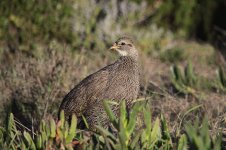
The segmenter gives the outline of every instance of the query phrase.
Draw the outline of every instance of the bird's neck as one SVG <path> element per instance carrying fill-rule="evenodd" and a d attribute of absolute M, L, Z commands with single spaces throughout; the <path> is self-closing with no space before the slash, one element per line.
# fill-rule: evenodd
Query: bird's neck
<path fill-rule="evenodd" d="M 122 62 L 128 62 L 133 64 L 137 64 L 138 60 L 137 56 L 135 59 L 135 57 L 127 56 L 122 56 L 118 59 Z"/>
<path fill-rule="evenodd" d="M 137 70 L 138 66 L 138 60 L 135 58 L 128 56 L 121 56 L 118 61 L 119 61 L 121 65 L 120 66 L 122 65 L 123 66 L 121 67 L 126 66 L 126 68 L 129 68 L 133 70 L 133 69 Z"/>

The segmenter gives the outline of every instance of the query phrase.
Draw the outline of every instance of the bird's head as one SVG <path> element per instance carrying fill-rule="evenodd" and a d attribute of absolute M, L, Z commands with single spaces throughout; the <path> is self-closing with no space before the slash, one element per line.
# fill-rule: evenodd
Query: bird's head
<path fill-rule="evenodd" d="M 121 37 L 123 38 L 119 38 L 113 45 L 110 49 L 111 50 L 117 51 L 118 52 L 120 56 L 126 56 L 131 57 L 135 59 L 139 58 L 138 57 L 138 53 L 137 50 L 134 45 L 132 40 L 130 38 L 126 37 Z"/>

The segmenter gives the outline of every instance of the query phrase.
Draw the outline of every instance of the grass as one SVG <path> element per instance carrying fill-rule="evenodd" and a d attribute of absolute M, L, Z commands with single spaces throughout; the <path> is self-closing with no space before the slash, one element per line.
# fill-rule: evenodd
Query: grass
<path fill-rule="evenodd" d="M 25 127 L 29 129 L 38 131 L 41 123 L 51 116 L 55 119 L 59 105 L 64 95 L 77 83 L 87 75 L 113 61 L 111 57 L 106 55 L 112 55 L 112 53 L 107 53 L 104 55 L 99 55 L 99 51 L 86 53 L 85 51 L 77 52 L 69 51 L 70 47 L 66 47 L 61 45 L 56 42 L 52 42 L 48 48 L 39 48 L 32 57 L 27 56 L 26 53 L 20 52 L 13 54 L 3 51 L 2 63 L 5 65 L 1 65 L 1 75 L 0 82 L 2 86 L 0 86 L 2 92 L 1 99 L 2 102 L 1 115 L 6 117 L 7 113 L 5 110 L 9 112 L 13 112 L 15 120 L 24 126 L 19 128 L 18 132 Z M 189 51 L 188 58 L 192 56 L 193 60 L 190 67 L 183 66 L 187 64 L 185 60 L 181 60 L 176 64 L 179 64 L 183 86 L 188 87 L 195 90 L 197 95 L 187 92 L 180 94 L 174 90 L 179 80 L 173 81 L 170 72 L 170 65 L 166 62 L 161 60 L 161 56 L 155 55 L 146 55 L 146 52 L 141 52 L 141 64 L 142 68 L 141 81 L 141 85 L 145 90 L 141 93 L 140 97 L 148 97 L 148 103 L 151 107 L 152 113 L 152 120 L 156 120 L 157 118 L 161 118 L 162 113 L 165 117 L 171 139 L 179 139 L 184 142 L 188 141 L 188 137 L 184 138 L 183 134 L 187 122 L 196 120 L 198 118 L 203 118 L 206 114 L 208 117 L 208 122 L 211 135 L 219 133 L 219 130 L 225 126 L 225 103 L 224 98 L 225 94 L 224 87 L 224 73 L 221 69 L 217 74 L 218 66 L 214 64 L 209 65 L 208 61 L 202 61 L 206 59 L 200 59 L 202 62 L 197 59 L 194 54 Z M 206 74 L 206 70 L 210 70 L 210 74 Z M 4 126 L 3 120 L 1 120 L 1 125 Z M 152 81 L 155 85 L 150 87 Z M 187 43 L 190 47 L 192 43 Z M 182 42 L 184 47 L 185 42 Z M 208 54 L 206 57 L 210 57 Z M 173 144 L 177 144 L 178 141 Z M 197 46 L 195 42 L 195 47 Z"/>
<path fill-rule="evenodd" d="M 225 126 L 224 75 L 223 69 L 216 73 L 200 78 L 203 74 L 202 69 L 198 69 L 199 65 L 193 61 L 182 69 L 177 68 L 181 75 L 177 80 L 173 81 L 170 72 L 169 62 L 161 61 L 161 57 L 157 58 L 154 54 L 149 56 L 141 54 L 142 66 L 143 70 L 141 75 L 142 85 L 144 92 L 139 96 L 142 98 L 146 96 L 147 107 L 143 107 L 135 108 L 134 116 L 140 116 L 136 122 L 145 128 L 138 134 L 137 134 L 134 122 L 135 117 L 131 117 L 132 124 L 129 119 L 122 116 L 124 126 L 120 125 L 120 118 L 110 117 L 110 119 L 117 130 L 118 134 L 112 133 L 105 129 L 99 127 L 97 132 L 89 138 L 84 131 L 73 134 L 73 140 L 68 140 L 70 144 L 69 148 L 81 145 L 86 148 L 90 144 L 101 149 L 106 148 L 107 145 L 114 149 L 122 147 L 132 149 L 146 147 L 152 149 L 182 149 L 186 147 L 194 147 L 197 149 L 203 148 L 202 142 L 205 143 L 204 138 L 208 138 L 211 143 L 208 148 L 219 147 L 221 141 L 219 141 L 221 130 Z M 15 54 L 11 54 L 4 52 L 2 61 L 6 62 L 2 65 L 0 82 L 3 93 L 1 99 L 3 103 L 1 110 L 2 116 L 6 116 L 5 108 L 10 108 L 8 112 L 13 112 L 13 123 L 10 124 L 17 124 L 17 128 L 12 127 L 13 136 L 7 137 L 9 131 L 2 121 L 1 135 L 4 135 L 2 140 L 2 146 L 13 146 L 18 145 L 25 148 L 32 147 L 42 147 L 55 146 L 54 142 L 57 143 L 57 135 L 53 132 L 58 129 L 58 124 L 53 120 L 56 116 L 60 102 L 65 94 L 77 83 L 83 78 L 94 71 L 103 66 L 110 63 L 112 58 L 108 59 L 107 56 L 100 56 L 97 51 L 87 54 L 83 52 L 71 52 L 68 47 L 62 46 L 54 42 L 47 50 L 41 49 L 33 57 L 29 57 L 21 52 Z M 183 96 L 173 89 L 179 82 L 185 86 L 195 90 L 198 96 L 188 92 L 182 92 Z M 201 118 L 205 120 L 205 116 L 208 116 L 208 123 L 198 122 L 194 129 L 189 123 Z M 41 132 L 47 132 L 48 136 L 40 145 L 40 139 L 44 136 Z M 67 148 L 69 144 L 63 143 L 66 139 L 59 142 Z M 204 131 L 198 131 L 203 125 L 207 126 Z M 151 120 L 150 129 L 148 129 L 147 120 Z M 209 66 L 208 62 L 204 62 L 206 68 L 214 66 Z M 210 82 L 211 88 L 206 88 L 207 82 Z M 69 132 L 69 125 L 64 125 L 68 127 L 63 132 Z M 132 144 L 131 141 L 136 141 L 140 144 Z M 151 88 L 149 80 L 154 82 Z M 107 108 L 108 115 L 113 116 Z M 12 118 L 7 120 L 7 122 L 12 122 Z M 156 134 L 152 140 L 151 134 Z M 218 70 L 218 66 L 214 65 L 215 69 Z M 204 132 L 202 137 L 199 132 Z M 94 61 L 98 58 L 102 61 Z M 45 127 L 52 131 L 46 131 Z M 21 56 L 17 57 L 9 58 L 13 56 Z M 145 119 L 145 115 L 150 117 Z M 51 129 L 50 124 L 55 129 Z M 127 142 L 123 143 L 120 139 Z M 185 64 L 183 61 L 179 64 Z M 120 133 L 124 131 L 129 133 Z M 199 60 L 194 57 L 195 61 Z M 150 133 L 154 131 L 158 133 Z"/>
<path fill-rule="evenodd" d="M 0 145 L 1 149 L 27 149 L 62 148 L 69 149 L 81 147 L 88 149 L 176 149 L 220 149 L 221 131 L 226 125 L 225 88 L 225 71 L 219 68 L 215 50 L 209 45 L 177 38 L 173 33 L 153 24 L 143 27 L 130 26 L 145 15 L 145 9 L 138 9 L 134 12 L 129 10 L 128 14 L 120 17 L 117 24 L 113 23 L 117 18 L 113 16 L 104 17 L 104 12 L 99 4 L 89 1 L 77 1 L 77 5 L 73 5 L 74 12 L 81 15 L 70 16 L 70 12 L 61 23 L 75 22 L 59 30 L 57 26 L 64 25 L 51 22 L 45 25 L 45 30 L 38 26 L 44 33 L 38 34 L 41 36 L 34 36 L 33 32 L 27 32 L 27 28 L 34 26 L 35 22 L 27 21 L 28 25 L 21 26 L 20 22 L 26 20 L 14 14 L 10 17 L 14 23 L 19 21 L 17 34 L 25 39 L 19 42 L 22 47 L 21 51 L 14 51 L 6 45 L 9 41 L 17 43 L 17 37 L 11 41 L 1 35 L 8 36 L 8 30 L 0 31 L 0 103 L 0 116 Z M 141 91 L 139 96 L 140 104 L 135 106 L 128 119 L 122 102 L 120 118 L 113 115 L 105 103 L 106 110 L 115 129 L 115 133 L 98 126 L 97 132 L 83 131 L 76 128 L 76 117 L 71 125 L 61 117 L 61 123 L 55 121 L 60 103 L 65 95 L 83 78 L 117 59 L 117 56 L 107 51 L 107 49 L 117 37 L 122 35 L 129 35 L 134 37 L 140 53 L 141 79 Z M 10 19 L 9 13 L 5 11 L 4 20 Z M 61 11 L 54 14 L 57 16 L 68 12 Z M 49 33 L 54 32 L 52 39 Z M 94 19 L 102 16 L 102 20 Z M 116 7 L 113 3 L 109 8 Z M 72 30 L 76 34 L 72 36 Z M 87 11 L 87 6 L 91 8 Z M 47 34 L 47 38 L 42 37 Z M 139 126 L 144 127 L 139 130 Z M 24 36 L 20 35 L 25 32 Z M 27 5 L 27 2 L 22 2 Z M 114 14 L 114 12 L 107 13 Z"/>
<path fill-rule="evenodd" d="M 161 53 L 160 56 L 161 61 L 165 62 L 176 63 L 186 59 L 186 57 L 182 49 L 174 48 L 173 49 L 169 49 Z"/>
<path fill-rule="evenodd" d="M 183 47 L 187 58 L 190 59 L 190 63 L 182 59 L 177 61 L 177 70 L 181 76 L 173 79 L 171 73 L 178 74 L 178 73 L 169 71 L 174 62 L 163 61 L 160 55 L 156 55 L 156 50 L 151 50 L 154 52 L 147 55 L 146 51 L 140 51 L 141 69 L 141 86 L 144 90 L 140 94 L 140 98 L 147 97 L 147 103 L 151 109 L 151 119 L 156 128 L 161 128 L 163 119 L 160 115 L 164 115 L 167 128 L 167 132 L 170 136 L 170 140 L 163 139 L 162 130 L 159 139 L 161 142 L 160 146 L 173 148 L 189 147 L 193 141 L 200 133 L 196 133 L 196 129 L 191 137 L 184 133 L 189 129 L 187 126 L 189 122 L 193 122 L 197 119 L 208 117 L 208 131 L 211 133 L 204 133 L 210 135 L 212 142 L 212 135 L 220 136 L 220 130 L 225 127 L 225 111 L 224 70 L 216 71 L 220 68 L 214 63 L 210 64 L 205 58 L 211 58 L 212 49 L 209 47 L 203 56 L 203 50 L 199 48 L 206 48 L 206 46 L 192 42 L 176 41 L 175 47 Z M 39 135 L 42 122 L 48 123 L 49 118 L 56 118 L 60 102 L 66 93 L 77 83 L 89 74 L 110 63 L 117 57 L 107 51 L 103 56 L 101 50 L 89 52 L 85 51 L 70 51 L 71 47 L 59 44 L 58 42 L 52 42 L 48 48 L 41 46 L 30 56 L 23 52 L 19 51 L 13 54 L 3 50 L 1 59 L 1 63 L 0 80 L 0 89 L 2 92 L 0 99 L 3 105 L 1 105 L 1 116 L 5 116 L 11 111 L 14 115 L 14 120 L 20 124 L 16 129 L 16 136 L 11 137 L 24 139 L 26 135 L 29 140 L 29 134 L 21 132 L 24 128 L 29 129 L 28 133 L 34 129 L 34 133 L 31 139 L 36 141 L 34 134 Z M 129 131 L 128 143 L 120 143 L 119 135 L 115 140 L 109 139 L 104 134 L 112 134 L 100 127 L 98 133 L 94 134 L 92 138 L 82 134 L 78 133 L 74 136 L 82 143 L 87 146 L 91 143 L 99 142 L 100 148 L 106 147 L 106 141 L 114 145 L 118 142 L 118 146 L 139 146 L 140 149 L 143 145 L 138 144 L 132 145 L 131 141 L 136 140 L 145 142 L 145 137 L 135 137 L 136 131 Z M 8 134 L 5 130 L 7 129 L 4 124 L 4 120 L 1 120 L 3 135 Z M 145 146 L 152 145 L 154 149 L 159 146 L 159 142 Z M 177 84 L 182 85 L 187 91 L 181 92 L 181 86 L 177 87 Z M 15 140 L 5 140 L 5 146 Z M 193 43 L 195 48 L 191 51 L 185 46 L 192 47 Z M 27 148 L 31 142 L 24 142 Z M 144 119 L 138 119 L 138 122 L 144 122 Z M 124 126 L 123 130 L 125 130 L 130 127 Z M 204 124 L 199 123 L 199 129 Z M 171 58 L 175 58 L 173 52 Z M 193 89 L 194 93 L 187 89 Z M 118 128 L 119 133 L 122 129 Z M 47 147 L 46 144 L 41 146 Z"/>
<path fill-rule="evenodd" d="M 221 150 L 221 136 L 220 132 L 214 135 L 210 135 L 208 123 L 205 118 L 200 126 L 200 122 L 196 120 L 194 124 L 189 123 L 185 125 L 184 133 L 177 136 L 176 138 L 171 136 L 166 120 L 162 115 L 158 118 L 152 121 L 150 107 L 141 102 L 136 102 L 133 107 L 129 115 L 127 114 L 125 101 L 120 102 L 120 115 L 118 119 L 111 110 L 107 101 L 105 101 L 104 106 L 107 113 L 114 129 L 114 131 L 105 129 L 100 126 L 96 126 L 96 131 L 91 131 L 87 137 L 87 131 L 76 129 L 77 120 L 75 115 L 73 115 L 70 125 L 64 118 L 64 112 L 62 111 L 60 115 L 60 119 L 56 123 L 52 117 L 46 120 L 44 120 L 40 123 L 39 130 L 35 132 L 30 130 L 17 130 L 17 122 L 15 122 L 13 114 L 9 114 L 8 122 L 5 129 L 1 127 L 0 134 L 0 148 L 3 149 L 33 149 L 31 150 L 40 149 L 80 149 L 144 149 L 162 149 L 166 150 L 175 149 L 182 150 L 190 148 L 200 150 L 204 149 L 211 150 L 209 149 Z M 138 117 L 142 117 L 143 121 L 141 125 L 137 122 Z M 182 132 L 183 128 L 179 128 L 179 132 Z"/>

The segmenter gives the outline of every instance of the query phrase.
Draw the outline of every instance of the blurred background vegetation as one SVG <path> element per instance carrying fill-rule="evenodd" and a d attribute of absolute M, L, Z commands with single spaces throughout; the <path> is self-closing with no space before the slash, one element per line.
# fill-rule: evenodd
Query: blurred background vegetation
<path fill-rule="evenodd" d="M 219 0 L 215 1 L 209 0 L 194 0 L 190 1 L 182 0 L 181 1 L 175 0 L 127 0 L 119 1 L 115 0 L 109 1 L 100 0 L 82 1 L 81 0 L 75 1 L 71 0 L 67 1 L 61 0 L 44 2 L 34 0 L 30 1 L 20 0 L 6 1 L 4 0 L 0 2 L 0 11 L 1 15 L 0 20 L 0 34 L 1 44 L 7 47 L 12 51 L 18 50 L 27 51 L 31 51 L 36 48 L 38 43 L 47 45 L 52 40 L 56 40 L 61 43 L 66 43 L 74 47 L 79 47 L 84 46 L 89 49 L 98 48 L 99 44 L 103 43 L 106 44 L 112 38 L 118 34 L 128 33 L 133 35 L 140 30 L 144 29 L 147 31 L 152 24 L 156 24 L 160 27 L 163 27 L 168 30 L 169 29 L 181 36 L 189 38 L 195 38 L 203 41 L 214 42 L 216 41 L 216 29 L 225 29 L 226 24 L 224 19 L 226 15 L 225 8 L 225 0 Z M 100 40 L 104 42 L 97 42 Z M 99 39 L 98 41 L 94 40 Z"/>
<path fill-rule="evenodd" d="M 226 111 L 225 99 L 226 93 L 226 77 L 225 73 L 226 61 L 226 0 L 109 0 L 51 0 L 47 1 L 39 0 L 0 0 L 0 113 L 1 117 L 0 124 L 4 123 L 4 119 L 8 112 L 13 112 L 15 118 L 25 126 L 30 128 L 39 126 L 41 120 L 49 115 L 56 117 L 59 105 L 65 94 L 77 83 L 87 75 L 113 61 L 116 58 L 106 51 L 113 42 L 120 36 L 129 36 L 134 38 L 140 51 L 140 61 L 142 70 L 141 79 L 141 88 L 140 97 L 151 97 L 152 112 L 155 117 L 162 113 L 166 116 L 171 132 L 181 127 L 185 120 L 190 121 L 208 115 L 210 128 L 214 130 L 225 127 L 226 121 L 225 115 Z M 203 106 L 189 114 L 186 112 L 197 105 Z"/>

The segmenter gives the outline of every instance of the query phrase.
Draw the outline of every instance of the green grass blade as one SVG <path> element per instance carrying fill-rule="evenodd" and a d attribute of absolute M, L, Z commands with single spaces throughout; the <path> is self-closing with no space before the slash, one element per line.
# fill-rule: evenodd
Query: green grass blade
<path fill-rule="evenodd" d="M 113 123 L 114 127 L 116 127 L 118 130 L 118 125 L 115 115 L 111 109 L 109 105 L 109 102 L 105 100 L 106 101 L 103 101 L 104 108 L 111 122 Z"/>
<path fill-rule="evenodd" d="M 66 143 L 70 143 L 76 135 L 77 120 L 76 116 L 75 115 L 75 114 L 72 115 L 71 124 L 69 130 L 69 131 L 68 135 L 66 139 Z"/>
<path fill-rule="evenodd" d="M 51 118 L 50 121 L 50 137 L 53 138 L 56 136 L 56 124 L 53 118 Z"/>
<path fill-rule="evenodd" d="M 143 106 L 138 103 L 136 103 L 132 109 L 130 115 L 129 122 L 127 127 L 127 131 L 130 136 L 133 132 L 135 128 L 136 124 L 137 115 L 141 109 L 142 107 Z"/>
<path fill-rule="evenodd" d="M 35 144 L 34 143 L 30 135 L 30 134 L 25 131 L 24 132 L 23 134 L 28 144 L 29 149 L 34 150 L 36 150 Z"/>
<path fill-rule="evenodd" d="M 183 134 L 180 138 L 179 141 L 178 146 L 178 150 L 187 150 L 188 149 L 187 144 L 188 144 L 187 141 L 186 135 Z"/>

